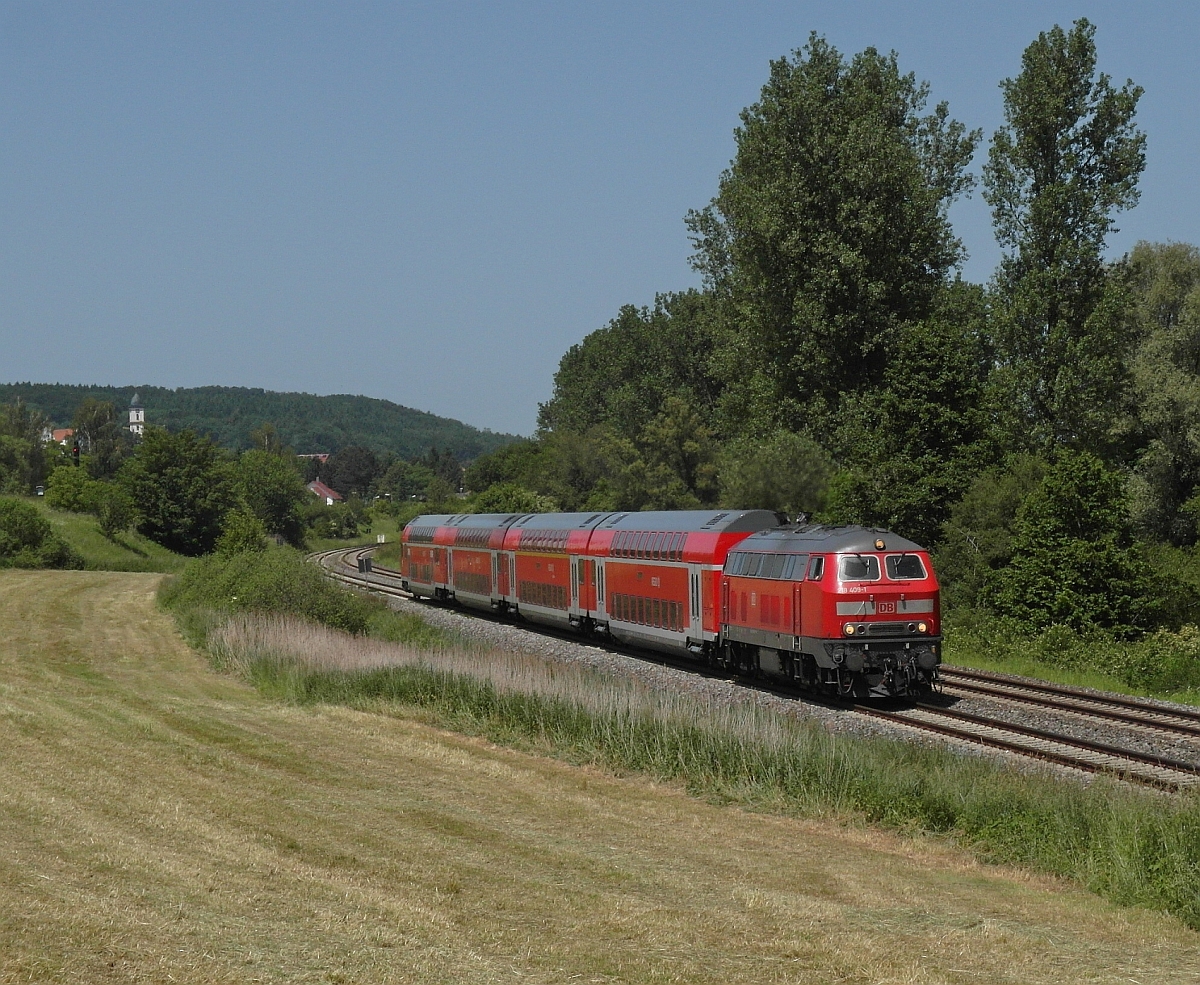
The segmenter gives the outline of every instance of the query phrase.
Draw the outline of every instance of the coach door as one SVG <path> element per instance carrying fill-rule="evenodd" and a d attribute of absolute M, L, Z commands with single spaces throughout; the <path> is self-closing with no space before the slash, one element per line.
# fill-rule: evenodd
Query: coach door
<path fill-rule="evenodd" d="M 689 610 L 688 637 L 697 641 L 703 640 L 701 565 L 688 564 L 689 578 Z"/>
<path fill-rule="evenodd" d="M 595 559 L 595 580 L 596 594 L 595 611 L 598 618 L 606 618 L 607 609 L 606 605 L 605 572 L 605 562 L 601 559 Z"/>
<path fill-rule="evenodd" d="M 580 603 L 581 587 L 579 574 L 582 563 L 581 559 L 569 556 L 570 584 L 570 605 L 569 610 L 573 613 L 577 613 Z"/>

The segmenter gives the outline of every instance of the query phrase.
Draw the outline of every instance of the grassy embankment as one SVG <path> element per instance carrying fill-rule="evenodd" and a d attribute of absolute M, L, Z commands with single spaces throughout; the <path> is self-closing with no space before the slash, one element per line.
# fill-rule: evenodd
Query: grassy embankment
<path fill-rule="evenodd" d="M 96 518 L 89 514 L 52 510 L 40 497 L 24 497 L 28 501 L 37 506 L 50 522 L 55 531 L 82 555 L 88 570 L 100 570 L 142 572 L 175 572 L 182 569 L 187 559 L 161 546 L 133 531 L 128 531 L 109 539 L 101 533 Z"/>
<path fill-rule="evenodd" d="M 1200 797 L 1169 799 L 1099 781 L 1090 788 L 1045 777 L 1020 775 L 991 762 L 897 742 L 834 738 L 789 716 L 716 706 L 688 697 L 665 697 L 585 669 L 522 657 L 516 668 L 506 655 L 394 647 L 305 627 L 300 622 L 266 623 L 242 597 L 240 622 L 208 618 L 207 646 L 220 666 L 234 668 L 267 695 L 298 704 L 333 704 L 419 716 L 431 723 L 585 764 L 685 783 L 694 793 L 772 812 L 863 819 L 892 827 L 950 835 L 985 860 L 1019 864 L 1072 879 L 1119 902 L 1167 909 L 1200 928 Z M 248 585 L 261 581 L 260 560 L 250 558 L 192 568 L 164 594 L 164 602 L 183 614 L 222 608 L 229 592 L 215 576 Z M 364 604 L 357 597 L 327 584 L 328 606 Z M 293 615 L 318 613 L 315 605 L 278 607 Z M 349 617 L 339 615 L 325 623 L 354 631 Z M 277 566 L 269 577 L 287 580 L 287 570 Z"/>
<path fill-rule="evenodd" d="M 686 795 L 679 786 L 576 767 L 430 726 L 437 709 L 388 702 L 386 716 L 333 705 L 271 701 L 232 675 L 214 674 L 152 602 L 159 576 L 121 573 L 0 571 L 0 856 L 0 981 L 363 982 L 625 981 L 630 982 L 964 982 L 1191 981 L 1200 959 L 1200 937 L 1169 916 L 1112 906 L 1065 883 L 977 863 L 944 841 L 737 809 Z"/>

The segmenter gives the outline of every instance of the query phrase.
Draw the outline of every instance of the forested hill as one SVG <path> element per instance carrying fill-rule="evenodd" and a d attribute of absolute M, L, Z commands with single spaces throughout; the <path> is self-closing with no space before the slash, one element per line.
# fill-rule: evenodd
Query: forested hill
<path fill-rule="evenodd" d="M 515 440 L 513 435 L 496 433 L 380 399 L 363 396 L 275 392 L 259 389 L 216 386 L 172 389 L 152 386 L 122 387 L 21 383 L 0 385 L 0 404 L 12 403 L 19 398 L 60 426 L 70 426 L 76 407 L 87 398 L 112 402 L 123 415 L 135 392 L 139 394 L 149 423 L 177 431 L 188 427 L 233 449 L 250 446 L 250 432 L 267 422 L 274 424 L 284 442 L 300 453 L 332 452 L 351 444 L 412 458 L 434 447 L 451 450 L 458 459 L 469 461 Z"/>

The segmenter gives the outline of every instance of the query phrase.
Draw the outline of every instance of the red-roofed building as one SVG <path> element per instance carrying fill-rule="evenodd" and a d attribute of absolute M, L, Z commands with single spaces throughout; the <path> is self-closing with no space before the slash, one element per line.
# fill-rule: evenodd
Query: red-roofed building
<path fill-rule="evenodd" d="M 326 505 L 331 506 L 336 502 L 342 502 L 344 497 L 339 493 L 318 480 L 308 483 L 307 488 L 315 495 L 324 500 Z"/>
<path fill-rule="evenodd" d="M 57 429 L 52 431 L 52 440 L 56 443 L 63 445 L 68 444 L 70 439 L 74 436 L 74 429 L 67 428 Z"/>

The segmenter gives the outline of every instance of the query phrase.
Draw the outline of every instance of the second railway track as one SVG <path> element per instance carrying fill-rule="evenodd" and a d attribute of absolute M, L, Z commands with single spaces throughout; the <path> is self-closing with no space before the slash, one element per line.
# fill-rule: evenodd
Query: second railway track
<path fill-rule="evenodd" d="M 1200 788 L 1200 759 L 1192 762 L 1109 743 L 1085 740 L 1061 732 L 1012 723 L 990 716 L 967 713 L 923 702 L 913 707 L 895 710 L 860 704 L 842 707 L 892 725 L 1092 773 L 1101 773 L 1170 791 Z M 1128 727 L 1156 730 L 1200 738 L 1200 712 L 1167 708 L 1142 699 L 1103 694 L 991 673 L 944 665 L 942 672 L 945 690 L 1033 706 Z M 358 571 L 358 559 L 372 554 L 374 547 L 327 550 L 311 556 L 331 577 L 343 583 L 402 598 L 413 597 L 401 587 L 400 571 L 378 566 L 369 574 Z M 645 656 L 627 647 L 592 639 L 587 645 L 602 645 L 627 656 Z M 657 654 L 650 659 L 691 670 L 699 669 L 682 661 L 665 661 Z M 808 695 L 771 687 L 772 691 L 792 697 Z M 568 633 L 551 633 L 558 638 L 572 639 Z M 465 609 L 463 613 L 485 616 Z"/>

